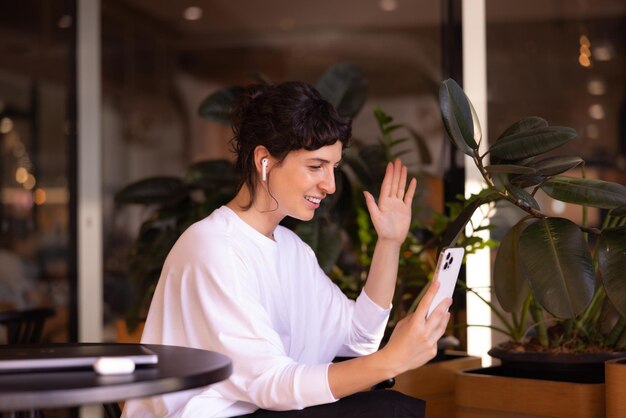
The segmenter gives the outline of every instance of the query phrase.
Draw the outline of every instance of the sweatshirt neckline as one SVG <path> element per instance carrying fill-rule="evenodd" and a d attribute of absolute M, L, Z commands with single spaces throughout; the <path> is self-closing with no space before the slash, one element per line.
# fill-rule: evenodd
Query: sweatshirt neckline
<path fill-rule="evenodd" d="M 274 240 L 268 237 L 257 230 L 246 222 L 235 212 L 230 208 L 225 205 L 220 208 L 227 213 L 227 216 L 233 219 L 239 225 L 243 232 L 251 238 L 263 245 L 270 246 L 274 249 L 277 245 L 277 242 L 279 233 L 277 233 L 278 227 L 273 231 Z"/>

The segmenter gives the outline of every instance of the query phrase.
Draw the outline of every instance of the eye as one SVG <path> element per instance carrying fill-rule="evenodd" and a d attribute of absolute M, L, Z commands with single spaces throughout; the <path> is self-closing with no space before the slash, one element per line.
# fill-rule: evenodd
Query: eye
<path fill-rule="evenodd" d="M 321 165 L 313 165 L 308 167 L 310 168 L 309 169 L 313 170 L 311 171 L 316 171 L 322 168 Z"/>

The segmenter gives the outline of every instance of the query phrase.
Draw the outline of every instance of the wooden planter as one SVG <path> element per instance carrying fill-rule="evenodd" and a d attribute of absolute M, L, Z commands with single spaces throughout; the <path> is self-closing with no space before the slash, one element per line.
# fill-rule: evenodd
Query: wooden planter
<path fill-rule="evenodd" d="M 121 343 L 139 343 L 141 338 L 145 322 L 140 322 L 135 330 L 129 332 L 127 325 L 125 320 L 120 319 L 115 322 L 116 334 L 116 342 Z"/>
<path fill-rule="evenodd" d="M 626 388 L 626 358 L 612 360 L 605 362 L 605 375 L 606 397 L 606 418 L 621 418 L 626 417 L 626 398 L 625 394 Z"/>
<path fill-rule="evenodd" d="M 444 357 L 440 360 L 429 363 L 417 369 L 406 372 L 396 377 L 396 382 L 393 389 L 411 396 L 426 400 L 426 410 L 428 418 L 455 418 L 454 398 L 456 371 L 474 368 L 481 366 L 481 358 L 473 357 L 462 352 L 448 351 Z"/>
<path fill-rule="evenodd" d="M 517 418 L 525 417 L 540 418 L 544 417 L 557 418 L 605 418 L 605 384 L 601 382 L 571 382 L 506 376 L 507 371 L 498 366 L 476 370 L 459 371 L 456 382 L 456 418 L 478 418 L 482 417 Z"/>

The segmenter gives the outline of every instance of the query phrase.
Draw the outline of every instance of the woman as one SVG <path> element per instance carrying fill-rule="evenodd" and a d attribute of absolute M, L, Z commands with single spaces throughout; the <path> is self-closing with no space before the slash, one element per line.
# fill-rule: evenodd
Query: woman
<path fill-rule="evenodd" d="M 427 321 L 424 316 L 438 284 L 432 285 L 415 314 L 399 322 L 385 348 L 378 349 L 388 317 L 395 285 L 400 247 L 408 232 L 416 183 L 414 178 L 407 184 L 407 169 L 398 161 L 388 165 L 378 201 L 366 191 L 365 198 L 378 237 L 367 282 L 356 301 L 349 300 L 321 270 L 310 247 L 279 223 L 286 216 L 309 221 L 324 198 L 335 191 L 334 172 L 351 135 L 350 121 L 343 118 L 313 88 L 303 83 L 292 82 L 274 86 L 258 86 L 246 93 L 233 114 L 233 144 L 242 181 L 235 199 L 185 231 L 167 257 L 148 315 L 141 342 L 190 346 L 224 353 L 233 360 L 233 373 L 229 380 L 201 389 L 128 403 L 124 414 L 134 417 L 230 417 L 250 414 L 254 417 L 299 416 L 423 417 L 424 402 L 390 391 L 363 391 L 375 384 L 426 363 L 436 352 L 436 343 L 446 328 L 450 299 L 445 299 Z M 345 362 L 331 363 L 335 356 L 358 356 Z"/>

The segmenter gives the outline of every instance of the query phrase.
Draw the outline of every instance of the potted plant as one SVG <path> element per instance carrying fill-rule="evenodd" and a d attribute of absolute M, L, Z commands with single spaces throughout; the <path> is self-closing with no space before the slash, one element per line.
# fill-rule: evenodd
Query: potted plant
<path fill-rule="evenodd" d="M 604 411 L 603 375 L 605 359 L 624 354 L 626 347 L 626 285 L 623 274 L 626 264 L 626 187 L 620 184 L 582 177 L 561 175 L 577 166 L 585 166 L 580 157 L 545 155 L 576 137 L 575 129 L 552 126 L 539 117 L 525 118 L 514 124 L 488 146 L 486 153 L 480 153 L 481 128 L 471 103 L 455 80 L 445 80 L 440 87 L 440 106 L 446 132 L 454 145 L 471 158 L 484 180 L 485 189 L 468 203 L 463 219 L 480 204 L 497 202 L 515 206 L 526 214 L 504 235 L 493 266 L 493 284 L 498 304 L 490 305 L 503 324 L 502 330 L 511 340 L 489 353 L 501 359 L 502 365 L 472 375 L 466 371 L 457 382 L 457 416 L 479 416 L 512 416 L 517 413 L 564 413 L 550 416 L 597 416 Z M 555 200 L 590 207 L 597 207 L 608 211 L 601 226 L 595 226 L 575 223 L 569 219 L 550 217 L 544 214 L 535 197 L 539 189 Z M 578 396 L 577 400 L 587 397 L 597 405 L 583 407 L 566 395 L 581 390 L 576 384 L 589 381 L 600 383 L 587 394 Z M 497 376 L 514 380 L 515 390 L 501 381 L 480 378 Z M 499 396 L 477 397 L 475 391 L 482 390 L 498 390 Z M 544 387 L 551 378 L 563 384 L 555 389 Z M 542 404 L 541 393 L 550 392 L 552 399 Z M 560 390 L 565 402 L 555 407 Z M 520 391 L 525 385 L 530 389 L 522 396 Z M 572 364 L 581 367 L 580 371 L 571 371 Z M 542 379 L 526 384 L 523 379 Z M 486 406 L 492 399 L 498 404 Z"/>

